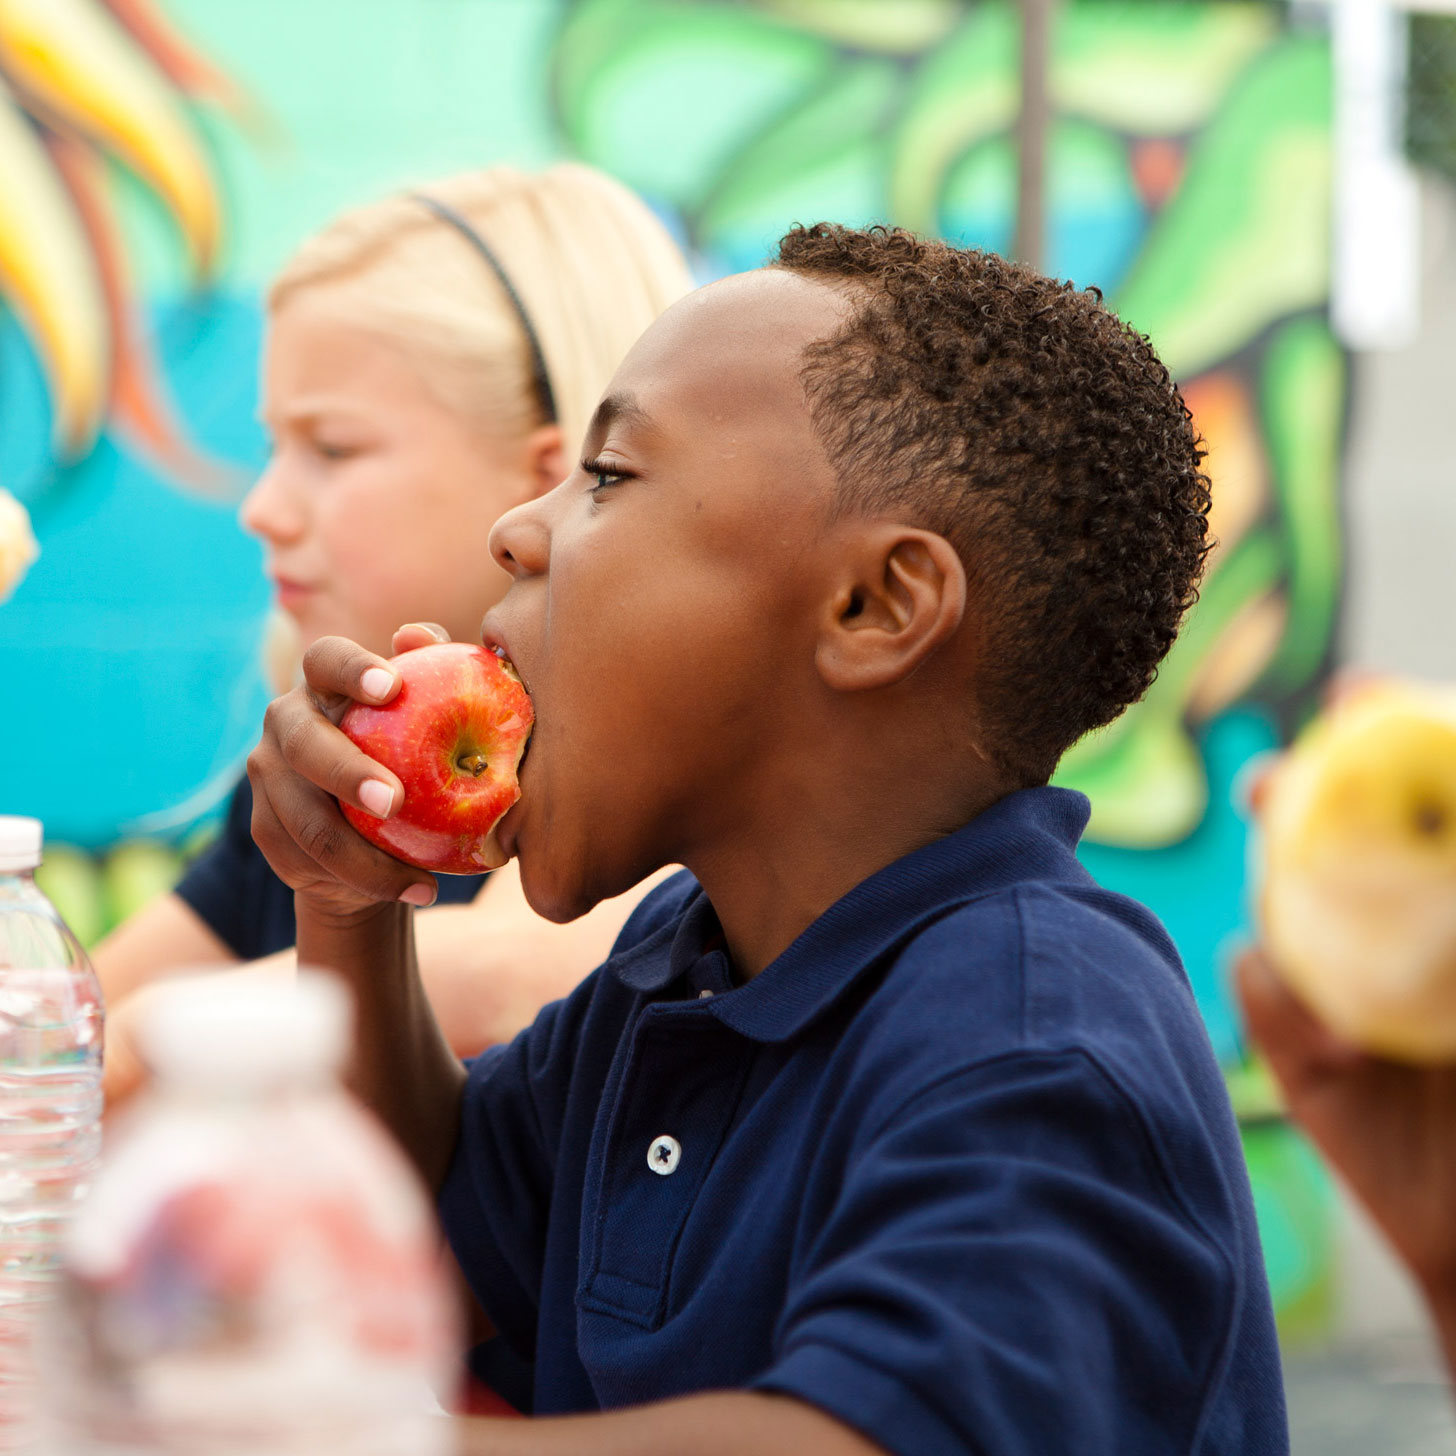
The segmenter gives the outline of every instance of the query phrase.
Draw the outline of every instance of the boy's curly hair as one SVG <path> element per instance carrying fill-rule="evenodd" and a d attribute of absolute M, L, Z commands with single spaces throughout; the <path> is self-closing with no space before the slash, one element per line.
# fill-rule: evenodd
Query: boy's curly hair
<path fill-rule="evenodd" d="M 821 223 L 792 229 L 780 242 L 775 265 L 800 275 L 850 286 L 859 301 L 843 329 L 806 349 L 803 377 L 815 428 L 837 472 L 844 510 L 899 511 L 950 540 L 963 558 L 984 637 L 975 690 L 985 749 L 1018 785 L 1045 783 L 1063 752 L 1083 734 L 1112 720 L 1146 691 L 1193 601 L 1208 549 L 1209 480 L 1200 467 L 1205 454 L 1182 398 L 1147 339 L 1114 317 L 1095 290 L 1079 290 L 990 253 L 966 250 L 883 226 L 862 230 Z"/>

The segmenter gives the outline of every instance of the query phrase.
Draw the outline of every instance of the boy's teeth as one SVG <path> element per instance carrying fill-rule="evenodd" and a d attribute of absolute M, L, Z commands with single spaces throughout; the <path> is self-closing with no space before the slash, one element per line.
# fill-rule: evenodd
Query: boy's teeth
<path fill-rule="evenodd" d="M 490 649 L 502 664 L 507 674 L 518 682 L 522 681 L 520 675 L 505 650 L 499 645 L 492 645 Z"/>

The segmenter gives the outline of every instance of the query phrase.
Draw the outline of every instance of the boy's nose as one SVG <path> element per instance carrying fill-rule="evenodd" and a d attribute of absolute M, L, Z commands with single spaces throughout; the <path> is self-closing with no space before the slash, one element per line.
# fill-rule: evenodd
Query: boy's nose
<path fill-rule="evenodd" d="M 490 534 L 489 548 L 494 559 L 515 578 L 544 573 L 549 556 L 550 535 L 546 504 L 554 493 L 526 502 L 504 513 L 497 521 Z"/>

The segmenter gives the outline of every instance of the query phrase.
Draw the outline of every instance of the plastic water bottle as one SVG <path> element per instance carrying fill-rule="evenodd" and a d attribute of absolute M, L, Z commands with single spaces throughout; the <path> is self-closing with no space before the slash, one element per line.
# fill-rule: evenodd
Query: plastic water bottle
<path fill-rule="evenodd" d="M 461 1345 L 433 1216 L 413 1172 L 385 1132 L 337 1084 L 349 1037 L 349 998 L 334 978 L 306 972 L 293 981 L 246 971 L 191 976 L 152 988 L 136 1039 L 155 1080 L 109 1132 L 107 1159 L 67 1238 L 62 1295 L 45 1350 L 49 1414 L 46 1452 L 69 1456 L 437 1456 L 455 1447 L 440 1401 L 451 1404 Z"/>
<path fill-rule="evenodd" d="M 63 1234 L 91 1180 L 99 1158 L 103 1021 L 100 987 L 87 956 L 32 877 L 41 860 L 42 825 L 33 818 L 0 816 L 0 1451 L 26 1451 L 34 1447 L 38 1371 L 33 1337 L 46 1305 L 56 1297 L 59 1251 Z"/>

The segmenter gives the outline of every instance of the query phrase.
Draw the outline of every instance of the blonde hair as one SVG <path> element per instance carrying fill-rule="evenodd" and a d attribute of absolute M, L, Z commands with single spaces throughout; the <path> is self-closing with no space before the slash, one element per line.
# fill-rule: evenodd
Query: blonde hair
<path fill-rule="evenodd" d="M 535 175 L 499 166 L 422 185 L 417 191 L 458 213 L 482 237 L 512 283 L 539 340 L 568 455 L 577 449 L 602 390 L 632 343 L 663 310 L 693 286 L 686 262 L 659 219 L 627 188 L 590 167 L 564 162 Z M 276 277 L 267 300 L 272 310 L 301 288 L 324 284 L 349 291 L 350 320 L 408 349 L 425 384 L 449 407 L 512 437 L 545 423 L 528 340 L 516 310 L 489 266 L 461 232 L 408 192 L 346 212 L 303 243 Z"/>

